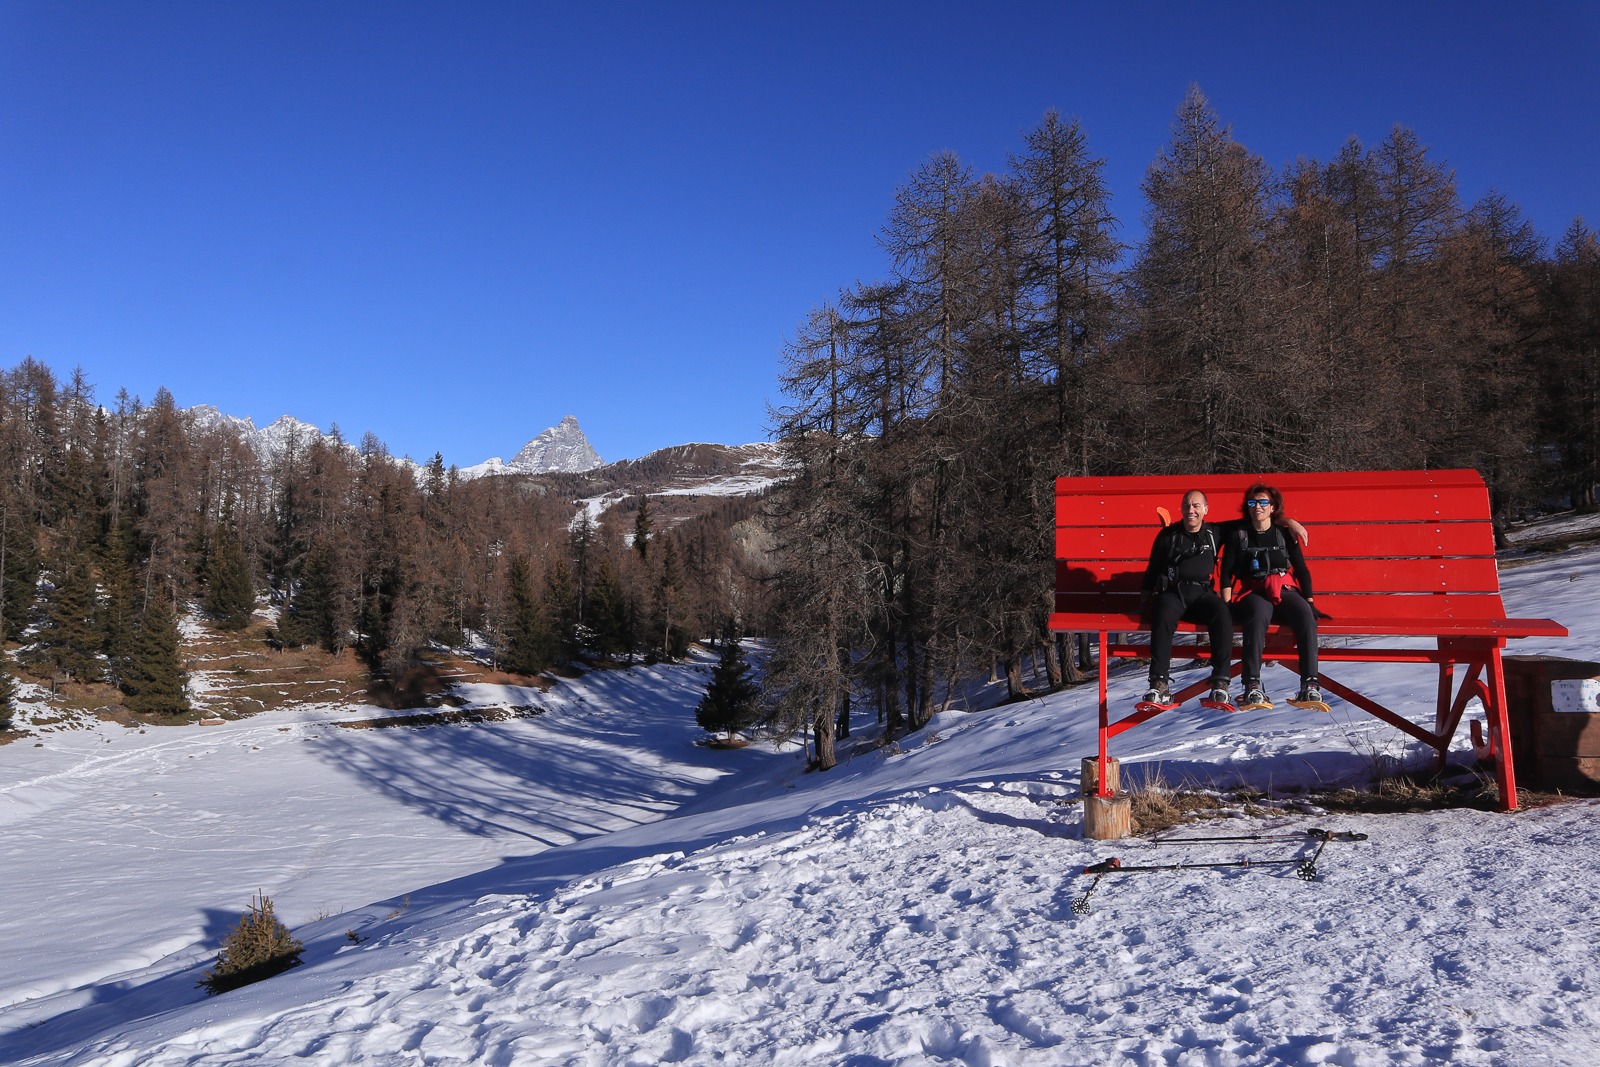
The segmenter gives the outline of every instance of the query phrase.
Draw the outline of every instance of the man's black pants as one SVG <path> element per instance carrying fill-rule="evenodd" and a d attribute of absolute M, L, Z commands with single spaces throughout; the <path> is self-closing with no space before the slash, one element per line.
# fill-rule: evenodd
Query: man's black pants
<path fill-rule="evenodd" d="M 1233 645 L 1233 626 L 1229 606 L 1209 586 L 1184 583 L 1159 593 L 1155 596 L 1151 606 L 1151 653 L 1150 678 L 1152 682 L 1169 678 L 1172 644 L 1177 623 L 1181 620 L 1207 627 L 1210 641 L 1210 662 L 1214 681 L 1228 679 Z"/>

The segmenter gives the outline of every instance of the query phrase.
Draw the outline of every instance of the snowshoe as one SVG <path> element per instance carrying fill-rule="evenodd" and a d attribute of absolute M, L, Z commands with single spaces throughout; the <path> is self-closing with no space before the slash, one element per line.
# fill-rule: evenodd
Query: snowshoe
<path fill-rule="evenodd" d="M 1219 710 L 1231 713 L 1237 712 L 1238 708 L 1232 703 L 1228 686 L 1223 682 L 1214 682 L 1206 696 L 1201 699 L 1201 707 L 1211 710 Z"/>
<path fill-rule="evenodd" d="M 1143 713 L 1149 713 L 1170 710 L 1179 706 L 1180 702 L 1173 700 L 1170 691 L 1170 683 L 1159 679 L 1152 681 L 1142 700 L 1135 703 L 1135 711 Z"/>
<path fill-rule="evenodd" d="M 1269 710 L 1275 706 L 1260 687 L 1249 687 L 1244 696 L 1237 706 L 1237 710 L 1243 711 L 1254 710 Z"/>
<path fill-rule="evenodd" d="M 1328 712 L 1332 710 L 1325 701 L 1319 687 L 1314 684 L 1304 684 L 1296 697 L 1289 700 L 1289 704 L 1294 707 L 1322 712 Z"/>

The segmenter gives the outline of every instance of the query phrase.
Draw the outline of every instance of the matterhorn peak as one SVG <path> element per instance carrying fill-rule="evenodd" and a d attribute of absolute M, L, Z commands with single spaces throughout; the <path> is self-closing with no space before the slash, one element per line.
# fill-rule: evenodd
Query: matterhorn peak
<path fill-rule="evenodd" d="M 560 420 L 559 424 L 543 431 L 525 445 L 506 466 L 509 470 L 522 473 L 579 472 L 590 470 L 603 465 L 603 460 L 586 439 L 575 416 L 567 415 Z"/>

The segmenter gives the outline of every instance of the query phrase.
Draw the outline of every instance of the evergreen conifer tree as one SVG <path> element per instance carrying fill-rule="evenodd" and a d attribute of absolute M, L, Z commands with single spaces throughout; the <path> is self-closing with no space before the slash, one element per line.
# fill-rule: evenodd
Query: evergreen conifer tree
<path fill-rule="evenodd" d="M 100 606 L 99 619 L 103 648 L 109 660 L 112 679 L 119 682 L 132 654 L 136 629 L 136 596 L 135 575 L 131 555 L 134 534 L 128 522 L 124 521 L 113 530 L 100 559 L 101 581 L 104 597 Z"/>
<path fill-rule="evenodd" d="M 97 681 L 104 673 L 99 653 L 103 643 L 103 632 L 98 618 L 95 579 L 89 564 L 88 553 L 69 536 L 62 548 L 62 557 L 52 571 L 56 587 L 45 600 L 44 618 L 30 654 L 33 660 L 69 675 L 79 681 Z"/>
<path fill-rule="evenodd" d="M 428 498 L 436 500 L 443 495 L 446 485 L 446 472 L 441 453 L 437 451 L 424 469 L 424 489 Z"/>
<path fill-rule="evenodd" d="M 521 674 L 534 675 L 545 669 L 549 663 L 551 639 L 539 599 L 535 597 L 528 559 L 518 554 L 511 561 L 507 577 L 509 614 L 501 663 L 507 670 Z"/>
<path fill-rule="evenodd" d="M 577 592 L 572 573 L 563 560 L 558 560 L 547 573 L 542 598 L 542 604 L 554 647 L 563 658 L 572 659 L 579 653 Z"/>
<path fill-rule="evenodd" d="M 623 592 L 610 559 L 602 557 L 598 566 L 589 598 L 587 620 L 594 651 L 603 656 L 613 656 L 627 651 L 626 634 L 628 630 Z"/>
<path fill-rule="evenodd" d="M 651 609 L 652 646 L 661 658 L 671 661 L 681 659 L 687 652 L 689 638 L 681 620 L 681 574 L 673 542 L 670 538 L 665 541 Z"/>
<path fill-rule="evenodd" d="M 120 680 L 126 706 L 132 711 L 153 714 L 178 715 L 190 710 L 186 690 L 187 679 L 179 655 L 179 635 L 175 616 L 165 596 L 158 592 L 150 597 L 135 632 L 129 660 Z"/>
<path fill-rule="evenodd" d="M 653 520 L 650 513 L 647 495 L 641 492 L 639 499 L 639 506 L 635 522 L 633 547 L 641 559 L 647 559 L 649 552 L 649 541 L 653 528 Z"/>
<path fill-rule="evenodd" d="M 300 965 L 304 944 L 276 917 L 273 902 L 263 894 L 252 900 L 249 911 L 229 933 L 212 967 L 203 972 L 200 983 L 213 996 L 266 978 Z"/>
<path fill-rule="evenodd" d="M 204 604 L 206 611 L 217 617 L 220 628 L 224 630 L 239 630 L 248 626 L 255 604 L 255 595 L 248 561 L 236 533 L 225 520 L 211 537 L 206 570 L 207 587 Z"/>
<path fill-rule="evenodd" d="M 38 578 L 39 562 L 36 544 L 36 526 L 27 509 L 16 505 L 8 492 L 0 496 L 0 637 L 9 640 L 17 640 L 26 628 Z"/>
<path fill-rule="evenodd" d="M 9 728 L 15 711 L 15 699 L 17 691 L 16 681 L 10 669 L 9 659 L 0 653 L 0 729 Z"/>
<path fill-rule="evenodd" d="M 725 734 L 731 740 L 733 733 L 755 720 L 759 687 L 750 677 L 752 668 L 745 659 L 735 628 L 731 622 L 724 628 L 721 654 L 705 693 L 696 710 L 696 722 L 708 732 Z"/>
<path fill-rule="evenodd" d="M 583 510 L 569 531 L 569 548 L 572 559 L 572 569 L 569 573 L 574 597 L 576 623 L 581 624 L 587 622 L 586 601 L 592 577 L 592 554 L 595 546 L 596 530 L 587 510 Z"/>
<path fill-rule="evenodd" d="M 292 647 L 315 644 L 329 651 L 337 651 L 339 647 L 333 613 L 335 590 L 334 577 L 327 552 L 319 544 L 309 552 L 290 601 L 280 616 L 279 631 L 284 643 Z"/>

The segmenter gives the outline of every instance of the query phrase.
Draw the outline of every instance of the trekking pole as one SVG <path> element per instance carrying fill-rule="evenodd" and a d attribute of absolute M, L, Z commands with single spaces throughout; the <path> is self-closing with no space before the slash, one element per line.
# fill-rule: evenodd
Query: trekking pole
<path fill-rule="evenodd" d="M 1317 876 L 1316 862 L 1323 850 L 1332 838 L 1332 836 L 1324 832 L 1313 854 L 1296 869 L 1296 876 L 1308 882 L 1315 880 Z M 1360 835 L 1360 839 L 1365 839 L 1365 835 Z"/>
<path fill-rule="evenodd" d="M 1351 832 L 1337 832 L 1315 829 L 1300 835 L 1254 835 L 1244 839 L 1248 841 L 1271 840 L 1302 840 L 1309 837 L 1318 843 L 1308 858 L 1252 859 L 1248 858 L 1224 861 L 1186 862 L 1159 864 L 1124 864 L 1119 857 L 1112 857 L 1099 863 L 1084 867 L 1082 873 L 1096 875 L 1085 894 L 1075 900 L 1072 907 L 1075 915 L 1087 915 L 1090 911 L 1089 900 L 1106 874 L 1143 873 L 1161 871 L 1205 869 L 1246 869 L 1256 867 L 1279 867 L 1294 866 L 1296 876 L 1307 883 L 1318 877 L 1317 861 L 1329 842 L 1336 840 L 1368 840 L 1367 834 Z M 1232 838 L 1219 837 L 1210 839 L 1171 839 L 1165 843 L 1201 843 L 1230 842 Z"/>
<path fill-rule="evenodd" d="M 1257 860 L 1245 858 L 1231 861 L 1197 862 L 1184 862 L 1165 864 L 1126 865 L 1118 862 L 1114 869 L 1115 873 L 1134 873 L 1179 870 L 1226 868 L 1243 868 L 1273 866 L 1283 866 L 1302 862 L 1298 858 L 1265 860 Z M 1086 874 L 1091 869 L 1085 868 Z"/>
<path fill-rule="evenodd" d="M 1201 837 L 1152 838 L 1148 843 L 1161 845 L 1176 844 L 1247 843 L 1281 841 L 1297 841 L 1309 838 L 1320 840 L 1360 841 L 1369 839 L 1367 834 L 1347 831 L 1330 831 L 1313 827 L 1301 833 L 1287 833 Z"/>
<path fill-rule="evenodd" d="M 1105 874 L 1121 868 L 1120 858 L 1113 857 L 1100 863 L 1083 868 L 1083 873 L 1097 875 L 1088 890 L 1079 898 L 1074 901 L 1072 908 L 1074 914 L 1080 916 L 1089 914 L 1090 910 L 1089 900 Z"/>
<path fill-rule="evenodd" d="M 1083 868 L 1083 874 L 1095 874 L 1095 879 L 1083 896 L 1075 900 L 1072 907 L 1073 913 L 1080 916 L 1090 914 L 1089 900 L 1105 875 L 1115 873 L 1134 873 L 1173 870 L 1211 868 L 1236 868 L 1256 866 L 1273 866 L 1299 862 L 1295 859 L 1262 861 L 1242 860 L 1215 862 L 1162 864 L 1156 865 L 1124 865 L 1118 857 L 1112 857 L 1104 861 Z"/>
<path fill-rule="evenodd" d="M 1257 866 L 1275 866 L 1298 862 L 1298 860 L 1273 860 L 1263 861 L 1241 860 L 1217 862 L 1163 864 L 1159 865 L 1126 865 L 1117 856 L 1084 868 L 1082 873 L 1096 876 L 1087 891 L 1072 904 L 1073 913 L 1080 916 L 1090 914 L 1089 900 L 1106 874 L 1133 873 L 1169 870 L 1213 868 L 1233 868 Z"/>

